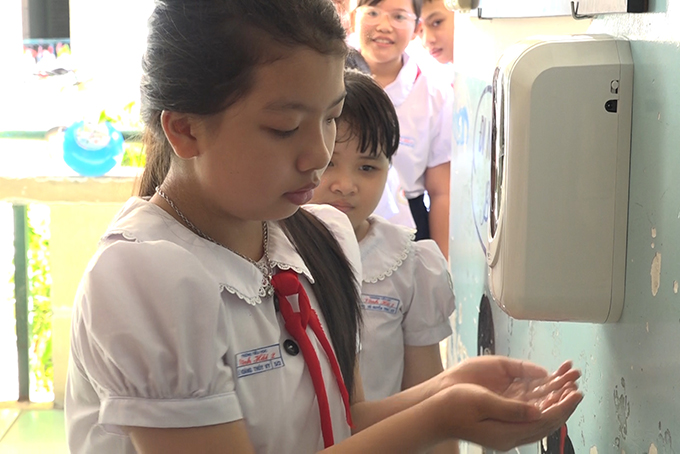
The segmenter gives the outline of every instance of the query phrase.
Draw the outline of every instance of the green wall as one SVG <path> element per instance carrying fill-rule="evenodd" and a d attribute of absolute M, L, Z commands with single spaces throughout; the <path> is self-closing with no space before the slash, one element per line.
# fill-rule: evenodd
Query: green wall
<path fill-rule="evenodd" d="M 492 302 L 496 353 L 535 361 L 552 370 L 566 359 L 572 359 L 583 372 L 581 385 L 586 397 L 568 423 L 569 433 L 577 453 L 671 453 L 680 450 L 680 341 L 680 296 L 677 283 L 680 279 L 680 183 L 677 177 L 680 169 L 680 0 L 650 1 L 651 14 L 619 14 L 594 18 L 588 32 L 613 34 L 631 39 L 635 69 L 625 307 L 621 319 L 617 324 L 603 325 L 512 320 Z M 483 224 L 484 189 L 479 184 L 483 155 L 474 150 L 483 122 L 476 114 L 482 93 L 490 81 L 479 77 L 479 68 L 461 66 L 456 83 L 456 133 L 460 143 L 454 147 L 452 166 L 451 267 L 459 306 L 454 316 L 455 333 L 448 347 L 451 360 L 477 355 L 477 337 L 480 300 L 486 289 L 486 263 L 475 225 Z M 512 452 L 537 453 L 537 446 L 531 445 Z M 655 256 L 660 262 L 660 273 L 654 270 Z M 463 107 L 467 107 L 467 123 L 461 114 Z M 653 281 L 657 276 L 659 281 L 657 292 Z"/>

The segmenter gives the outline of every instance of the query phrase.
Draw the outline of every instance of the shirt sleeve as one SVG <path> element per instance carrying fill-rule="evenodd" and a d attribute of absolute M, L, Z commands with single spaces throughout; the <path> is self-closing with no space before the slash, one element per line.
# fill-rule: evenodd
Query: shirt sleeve
<path fill-rule="evenodd" d="M 441 84 L 442 86 L 437 94 L 440 98 L 437 104 L 439 108 L 438 112 L 434 112 L 434 120 L 432 137 L 427 165 L 428 169 L 451 161 L 452 147 L 453 121 L 453 92 L 452 87 Z"/>
<path fill-rule="evenodd" d="M 414 285 L 412 301 L 406 313 L 402 324 L 404 333 L 404 344 L 412 346 L 425 346 L 435 344 L 452 334 L 449 318 L 455 308 L 455 299 L 452 282 L 445 259 L 435 242 L 431 240 L 422 240 L 414 243 L 414 269 L 413 281 Z"/>
<path fill-rule="evenodd" d="M 114 432 L 122 426 L 159 427 L 195 427 L 229 422 L 242 419 L 242 412 L 235 393 L 232 372 L 223 359 L 228 349 L 225 307 L 220 296 L 221 288 L 192 254 L 169 242 L 140 243 L 128 241 L 117 241 L 102 250 L 85 273 L 77 295 L 72 334 L 73 352 L 80 369 L 92 385 L 100 400 L 99 422 Z"/>

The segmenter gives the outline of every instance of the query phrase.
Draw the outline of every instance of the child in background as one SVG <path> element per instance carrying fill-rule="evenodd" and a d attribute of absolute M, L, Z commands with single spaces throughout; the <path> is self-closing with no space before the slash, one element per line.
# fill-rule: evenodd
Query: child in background
<path fill-rule="evenodd" d="M 563 424 L 582 398 L 574 383 L 580 374 L 567 363 L 552 375 L 532 363 L 501 357 L 474 358 L 394 396 L 378 401 L 365 401 L 356 359 L 360 305 L 358 279 L 361 275 L 360 254 L 353 229 L 345 215 L 328 206 L 299 207 L 309 202 L 329 161 L 345 94 L 343 68 L 346 56 L 345 32 L 329 0 L 158 0 L 150 19 L 148 44 L 143 63 L 142 97 L 147 161 L 139 193 L 125 204 L 110 226 L 82 278 L 74 305 L 65 414 L 69 450 L 75 454 L 270 454 L 418 452 L 450 438 L 461 438 L 502 450 L 541 439 Z"/>
<path fill-rule="evenodd" d="M 399 145 L 399 121 L 390 99 L 371 77 L 352 71 L 345 71 L 346 98 L 342 113 L 337 122 L 336 144 L 329 164 L 311 202 L 332 205 L 347 214 L 359 242 L 363 272 L 361 289 L 364 326 L 361 335 L 360 369 L 366 400 L 379 400 L 421 383 L 443 371 L 438 344 L 452 333 L 448 318 L 455 308 L 454 295 L 446 260 L 433 240 L 415 241 L 412 229 L 390 223 L 373 213 L 383 192 L 391 160 Z M 453 441 L 438 447 L 436 452 L 457 453 L 457 443 Z"/>
<path fill-rule="evenodd" d="M 448 257 L 449 193 L 453 98 L 452 86 L 442 78 L 432 73 L 426 65 L 420 65 L 404 51 L 414 37 L 420 13 L 421 0 L 359 0 L 354 16 L 361 54 L 369 65 L 373 77 L 385 90 L 395 106 L 399 119 L 401 137 L 399 151 L 394 157 L 393 164 L 406 197 L 417 229 L 416 239 L 434 238 L 446 258 Z M 426 202 L 426 192 L 429 199 L 429 209 Z"/>
<path fill-rule="evenodd" d="M 454 12 L 447 9 L 443 0 L 423 0 L 422 7 L 419 34 L 422 43 L 433 57 L 440 63 L 445 64 L 453 63 L 454 38 Z"/>
<path fill-rule="evenodd" d="M 355 69 L 367 74 L 370 74 L 370 69 L 358 50 L 352 47 L 349 47 L 345 66 L 346 68 Z M 333 0 L 333 3 L 344 27 L 346 32 L 350 34 L 351 28 L 351 19 L 350 10 L 351 6 L 349 0 Z"/>

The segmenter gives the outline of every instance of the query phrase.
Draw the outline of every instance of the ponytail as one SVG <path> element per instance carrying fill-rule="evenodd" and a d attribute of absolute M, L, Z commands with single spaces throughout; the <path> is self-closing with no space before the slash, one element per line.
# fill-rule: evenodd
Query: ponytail
<path fill-rule="evenodd" d="M 141 197 L 151 197 L 155 192 L 155 188 L 162 184 L 169 171 L 173 152 L 171 147 L 162 129 L 163 128 L 147 126 L 143 135 L 143 143 L 146 155 L 146 165 L 140 180 L 137 195 Z M 152 124 L 161 124 L 159 120 Z M 160 117 L 160 111 L 157 116 Z"/>
<path fill-rule="evenodd" d="M 325 226 L 312 214 L 301 208 L 292 216 L 280 222 L 287 236 L 295 247 L 313 276 L 315 281 L 312 287 L 326 323 L 335 351 L 348 393 L 352 396 L 354 389 L 354 374 L 357 350 L 357 335 L 361 322 L 360 296 L 353 270 L 337 241 Z"/>

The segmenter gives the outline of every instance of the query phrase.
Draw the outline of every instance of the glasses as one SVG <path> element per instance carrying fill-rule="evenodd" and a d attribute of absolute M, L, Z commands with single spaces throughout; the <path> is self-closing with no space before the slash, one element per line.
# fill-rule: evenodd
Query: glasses
<path fill-rule="evenodd" d="M 392 27 L 402 29 L 414 28 L 417 20 L 416 15 L 402 11 L 385 11 L 377 7 L 371 6 L 362 6 L 357 8 L 357 11 L 361 14 L 363 22 L 368 25 L 375 25 L 379 23 L 384 15 L 388 16 L 388 21 Z"/>

